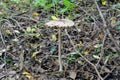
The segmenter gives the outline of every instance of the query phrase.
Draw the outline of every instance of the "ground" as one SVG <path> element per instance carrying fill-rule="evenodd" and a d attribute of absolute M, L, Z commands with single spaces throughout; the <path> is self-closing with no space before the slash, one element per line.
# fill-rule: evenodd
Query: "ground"
<path fill-rule="evenodd" d="M 120 19 L 118 14 L 120 14 L 119 10 L 117 8 L 113 9 L 110 8 L 112 7 L 104 6 L 99 4 L 99 5 L 98 9 L 95 4 L 91 2 L 91 4 L 76 3 L 77 5 L 75 9 L 71 12 L 71 16 L 70 19 L 74 21 L 75 25 L 71 28 L 66 29 L 62 29 L 62 36 L 61 34 L 62 40 L 61 47 L 63 70 L 63 72 L 59 72 L 58 49 L 58 29 L 51 28 L 45 27 L 45 23 L 52 19 L 49 17 L 53 16 L 53 14 L 50 9 L 48 12 L 43 12 L 39 8 L 35 10 L 36 12 L 20 14 L 18 15 L 14 15 L 10 18 L 2 18 L 1 22 L 0 35 L 0 70 L 0 80 L 97 80 L 101 79 L 106 80 L 119 80 L 120 76 L 120 41 L 120 36 L 119 21 Z M 67 12 L 64 16 L 64 17 L 68 15 L 68 13 Z M 58 16 L 61 18 L 61 15 Z M 99 10 L 100 7 L 100 12 Z"/>

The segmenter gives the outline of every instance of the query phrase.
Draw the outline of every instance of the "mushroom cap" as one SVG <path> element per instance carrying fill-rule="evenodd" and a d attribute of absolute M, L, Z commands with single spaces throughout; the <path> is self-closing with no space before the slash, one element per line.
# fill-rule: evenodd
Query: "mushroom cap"
<path fill-rule="evenodd" d="M 74 24 L 75 23 L 71 20 L 65 19 L 61 19 L 57 20 L 53 20 L 46 23 L 45 26 L 52 28 L 71 28 Z"/>

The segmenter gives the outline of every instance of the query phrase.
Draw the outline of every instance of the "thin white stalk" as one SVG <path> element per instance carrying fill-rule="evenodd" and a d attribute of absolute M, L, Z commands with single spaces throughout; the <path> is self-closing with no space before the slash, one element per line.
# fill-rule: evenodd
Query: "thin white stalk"
<path fill-rule="evenodd" d="M 59 65 L 59 70 L 60 72 L 63 71 L 62 61 L 61 56 L 61 29 L 59 27 L 58 34 L 58 45 L 59 43 L 58 48 L 58 53 Z"/>

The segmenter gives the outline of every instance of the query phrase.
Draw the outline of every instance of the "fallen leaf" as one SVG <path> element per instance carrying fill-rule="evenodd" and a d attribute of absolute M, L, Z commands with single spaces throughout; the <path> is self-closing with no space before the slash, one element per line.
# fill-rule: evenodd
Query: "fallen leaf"
<path fill-rule="evenodd" d="M 31 27 L 27 27 L 26 31 L 29 32 L 31 32 Z"/>
<path fill-rule="evenodd" d="M 104 36 L 103 34 L 99 34 L 98 38 L 102 40 L 103 40 Z"/>
<path fill-rule="evenodd" d="M 76 76 L 77 75 L 75 71 L 70 71 L 69 74 L 70 78 L 74 79 L 75 80 Z"/>
<path fill-rule="evenodd" d="M 32 53 L 32 57 L 34 57 L 40 52 L 37 51 Z"/>
<path fill-rule="evenodd" d="M 35 12 L 31 15 L 35 16 L 39 16 L 39 13 Z"/>
<path fill-rule="evenodd" d="M 56 35 L 54 33 L 52 36 L 52 41 L 56 41 L 57 39 Z"/>
<path fill-rule="evenodd" d="M 102 0 L 102 5 L 106 6 L 105 5 L 107 4 L 107 1 L 106 0 Z"/>
<path fill-rule="evenodd" d="M 41 35 L 40 33 L 36 33 L 35 35 L 38 39 Z"/>
<path fill-rule="evenodd" d="M 40 64 L 42 61 L 42 59 L 40 57 L 39 59 L 35 58 L 35 61 L 38 61 Z"/>
<path fill-rule="evenodd" d="M 70 54 L 72 55 L 77 54 L 79 53 L 75 52 L 71 52 Z"/>
<path fill-rule="evenodd" d="M 34 17 L 33 17 L 36 22 L 38 22 L 40 18 L 38 17 L 40 16 L 36 16 Z"/>
<path fill-rule="evenodd" d="M 52 16 L 50 17 L 54 20 L 60 20 L 54 16 Z"/>
<path fill-rule="evenodd" d="M 33 78 L 32 77 L 30 73 L 28 72 L 24 72 L 22 74 L 24 75 L 29 79 Z"/>
<path fill-rule="evenodd" d="M 0 65 L 0 69 L 4 69 L 3 68 L 5 65 L 5 63 L 4 63 Z"/>
<path fill-rule="evenodd" d="M 8 34 L 12 34 L 10 30 L 6 30 L 4 31 Z"/>
<path fill-rule="evenodd" d="M 94 45 L 94 48 L 99 48 L 103 46 L 103 44 L 98 44 Z"/>
<path fill-rule="evenodd" d="M 36 29 L 31 27 L 27 27 L 26 31 L 29 33 L 34 33 L 32 32 L 36 31 Z"/>
<path fill-rule="evenodd" d="M 83 62 L 79 60 L 78 62 L 81 66 L 83 63 Z"/>
<path fill-rule="evenodd" d="M 14 39 L 11 40 L 15 42 L 16 42 L 20 41 L 16 38 Z"/>
<path fill-rule="evenodd" d="M 85 51 L 84 54 L 87 55 L 90 53 L 87 51 Z"/>
<path fill-rule="evenodd" d="M 97 55 L 93 55 L 93 56 L 95 59 L 99 59 L 101 58 Z"/>
<path fill-rule="evenodd" d="M 79 47 L 82 45 L 82 41 L 79 42 L 79 43 L 74 46 Z"/>
<path fill-rule="evenodd" d="M 79 33 L 80 32 L 83 31 L 81 29 L 77 29 Z"/>
<path fill-rule="evenodd" d="M 116 19 L 117 18 L 113 17 L 111 19 L 111 25 L 115 24 L 116 23 Z"/>
<path fill-rule="evenodd" d="M 14 30 L 15 33 L 20 34 L 20 31 L 16 30 Z"/>
<path fill-rule="evenodd" d="M 103 69 L 106 73 L 110 73 L 111 72 L 110 69 L 109 69 L 106 67 L 103 68 Z"/>
<path fill-rule="evenodd" d="M 6 49 L 0 49 L 0 56 L 2 56 L 3 52 L 6 52 Z"/>

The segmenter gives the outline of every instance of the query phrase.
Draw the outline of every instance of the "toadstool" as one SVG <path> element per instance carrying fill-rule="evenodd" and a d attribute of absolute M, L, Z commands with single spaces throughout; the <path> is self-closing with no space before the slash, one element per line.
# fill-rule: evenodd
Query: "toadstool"
<path fill-rule="evenodd" d="M 45 26 L 50 28 L 54 28 L 58 29 L 58 47 L 59 45 L 58 49 L 58 53 L 59 65 L 59 71 L 63 71 L 62 61 L 61 56 L 61 29 L 71 28 L 74 24 L 74 22 L 70 20 L 66 19 L 61 19 L 57 20 L 53 20 L 46 23 Z"/>

